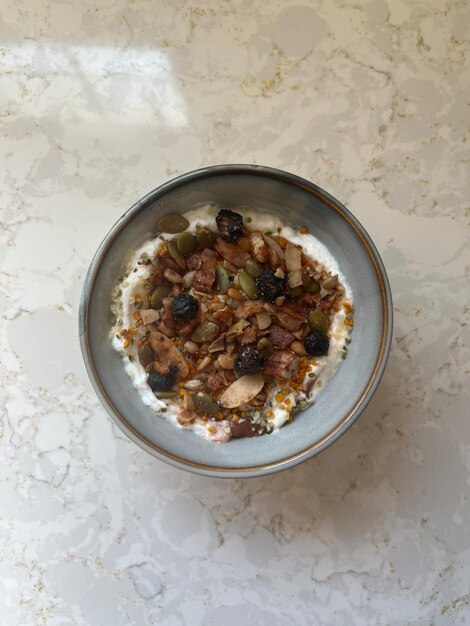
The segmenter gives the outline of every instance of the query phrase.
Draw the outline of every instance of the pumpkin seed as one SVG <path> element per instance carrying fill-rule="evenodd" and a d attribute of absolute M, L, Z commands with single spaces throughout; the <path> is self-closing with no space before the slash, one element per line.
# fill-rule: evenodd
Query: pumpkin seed
<path fill-rule="evenodd" d="M 203 227 L 198 230 L 196 234 L 197 250 L 201 251 L 205 249 L 213 249 L 215 242 L 215 234 L 207 228 Z"/>
<path fill-rule="evenodd" d="M 139 348 L 138 353 L 138 357 L 140 362 L 144 368 L 151 363 L 154 359 L 154 354 L 152 349 L 150 345 L 146 344 Z"/>
<path fill-rule="evenodd" d="M 241 288 L 247 296 L 251 299 L 256 299 L 257 295 L 255 283 L 254 279 L 246 272 L 242 271 L 238 276 L 239 284 Z"/>
<path fill-rule="evenodd" d="M 191 340 L 196 343 L 200 343 L 211 342 L 215 340 L 218 335 L 220 331 L 219 327 L 216 323 L 212 322 L 203 322 L 194 331 L 191 336 Z"/>
<path fill-rule="evenodd" d="M 172 234 L 176 234 L 181 232 L 187 229 L 189 225 L 189 221 L 183 216 L 178 214 L 167 214 L 159 219 L 157 226 L 159 231 Z"/>
<path fill-rule="evenodd" d="M 274 350 L 273 344 L 272 344 L 270 340 L 265 337 L 261 339 L 260 339 L 258 343 L 257 344 L 257 348 L 259 352 L 263 355 L 263 357 L 267 358 L 273 354 Z"/>
<path fill-rule="evenodd" d="M 256 261 L 252 259 L 248 259 L 245 264 L 245 270 L 247 274 L 253 278 L 256 278 L 262 274 L 263 268 L 261 264 Z"/>
<path fill-rule="evenodd" d="M 186 263 L 184 257 L 178 249 L 177 245 L 175 240 L 171 240 L 167 242 L 168 250 L 170 254 L 173 259 L 181 269 L 186 269 Z"/>
<path fill-rule="evenodd" d="M 220 410 L 219 404 L 208 394 L 204 392 L 198 392 L 192 396 L 193 403 L 196 409 L 204 413 L 212 415 L 216 413 Z"/>
<path fill-rule="evenodd" d="M 219 290 L 223 294 L 227 293 L 227 292 L 230 287 L 230 283 L 229 276 L 226 270 L 221 263 L 217 263 L 216 269 L 216 273 Z"/>
<path fill-rule="evenodd" d="M 183 232 L 177 239 L 177 247 L 179 251 L 184 257 L 188 257 L 193 254 L 196 249 L 196 238 L 192 233 L 188 232 Z"/>
<path fill-rule="evenodd" d="M 307 320 L 309 325 L 310 329 L 314 330 L 318 330 L 324 333 L 326 333 L 328 329 L 328 320 L 326 314 L 322 311 L 318 309 L 314 310 L 311 310 L 308 314 Z"/>
<path fill-rule="evenodd" d="M 320 284 L 315 281 L 314 280 L 314 279 L 307 274 L 304 274 L 303 279 L 303 283 L 302 283 L 304 291 L 307 293 L 311 294 L 315 294 L 320 292 L 321 288 Z"/>
<path fill-rule="evenodd" d="M 171 286 L 167 285 L 158 285 L 153 291 L 151 297 L 150 303 L 153 309 L 157 309 L 161 308 L 163 303 L 163 299 L 169 295 L 171 291 Z"/>
<path fill-rule="evenodd" d="M 290 288 L 289 289 L 289 295 L 293 298 L 297 298 L 301 296 L 303 292 L 303 290 L 301 286 L 296 286 L 298 287 Z"/>

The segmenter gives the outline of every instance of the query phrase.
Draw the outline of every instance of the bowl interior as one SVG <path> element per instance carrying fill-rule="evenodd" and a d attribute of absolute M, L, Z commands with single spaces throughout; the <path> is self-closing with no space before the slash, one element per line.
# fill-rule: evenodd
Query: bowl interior
<path fill-rule="evenodd" d="M 124 430 L 140 445 L 157 456 L 199 471 L 231 472 L 269 470 L 270 466 L 282 467 L 322 449 L 354 421 L 361 401 L 369 390 L 383 361 L 385 327 L 387 314 L 384 287 L 373 251 L 368 249 L 367 236 L 357 231 L 357 222 L 328 195 L 294 177 L 283 179 L 267 173 L 221 172 L 182 180 L 155 190 L 124 215 L 110 233 L 95 257 L 88 292 L 88 308 L 85 337 L 93 383 L 106 407 Z M 113 350 L 109 337 L 109 314 L 110 292 L 120 274 L 122 263 L 128 252 L 154 231 L 158 217 L 169 212 L 184 212 L 204 202 L 213 202 L 224 207 L 236 209 L 241 206 L 278 213 L 292 226 L 306 225 L 311 233 L 326 245 L 336 259 L 353 292 L 355 308 L 353 333 L 348 356 L 318 396 L 314 405 L 297 415 L 293 422 L 272 435 L 258 438 L 233 440 L 228 445 L 218 445 L 204 440 L 188 430 L 179 429 L 144 405 L 126 373 L 120 355 Z"/>

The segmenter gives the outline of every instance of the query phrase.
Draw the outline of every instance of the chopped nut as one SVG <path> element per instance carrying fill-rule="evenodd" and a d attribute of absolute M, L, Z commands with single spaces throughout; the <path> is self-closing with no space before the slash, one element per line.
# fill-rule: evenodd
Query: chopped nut
<path fill-rule="evenodd" d="M 208 349 L 209 353 L 212 353 L 222 351 L 225 349 L 225 341 L 226 333 L 223 333 L 214 341 L 210 344 Z"/>
<path fill-rule="evenodd" d="M 263 311 L 261 312 L 256 314 L 257 323 L 258 327 L 260 330 L 264 330 L 270 326 L 272 321 L 270 316 L 267 312 Z"/>
<path fill-rule="evenodd" d="M 174 343 L 166 336 L 159 332 L 155 331 L 150 334 L 150 344 L 155 354 L 154 367 L 156 363 L 166 368 L 170 368 L 172 366 L 176 366 L 178 369 L 177 378 L 183 379 L 187 377 L 189 373 L 189 367 L 185 359 Z"/>
<path fill-rule="evenodd" d="M 197 354 L 199 351 L 199 346 L 195 343 L 189 340 L 185 342 L 184 346 L 183 346 L 185 351 L 191 354 Z"/>
<path fill-rule="evenodd" d="M 227 337 L 228 339 L 242 334 L 244 329 L 249 326 L 249 322 L 245 319 L 241 319 L 236 323 L 229 328 L 227 332 Z"/>
<path fill-rule="evenodd" d="M 197 379 L 192 379 L 183 384 L 186 388 L 191 390 L 196 389 L 202 386 L 203 382 Z"/>
<path fill-rule="evenodd" d="M 273 267 L 281 267 L 283 270 L 285 266 L 284 257 L 284 252 L 277 242 L 269 236 L 264 235 L 264 240 L 268 245 L 270 249 L 270 265 Z"/>
<path fill-rule="evenodd" d="M 220 354 L 217 360 L 217 364 L 223 369 L 233 369 L 235 358 L 235 354 L 229 354 Z"/>
<path fill-rule="evenodd" d="M 288 275 L 288 284 L 291 289 L 301 285 L 303 280 L 302 275 L 301 250 L 289 242 L 288 241 L 285 251 L 285 258 Z"/>
<path fill-rule="evenodd" d="M 253 255 L 256 260 L 261 263 L 265 263 L 269 260 L 270 252 L 269 247 L 263 238 L 262 234 L 259 232 L 253 232 L 250 237 L 250 241 Z"/>
<path fill-rule="evenodd" d="M 182 279 L 183 284 L 186 289 L 189 289 L 192 285 L 194 276 L 196 272 L 197 271 L 193 270 L 185 274 Z"/>
<path fill-rule="evenodd" d="M 158 320 L 160 316 L 158 311 L 156 311 L 152 309 L 142 309 L 140 312 L 142 321 L 144 325 L 151 324 Z"/>
<path fill-rule="evenodd" d="M 198 365 L 197 368 L 198 371 L 202 371 L 204 369 L 212 363 L 212 361 L 211 357 L 207 356 L 205 356 Z"/>
<path fill-rule="evenodd" d="M 291 344 L 290 348 L 294 353 L 300 356 L 304 356 L 307 354 L 304 347 L 303 343 L 300 341 L 295 341 Z"/>
<path fill-rule="evenodd" d="M 322 283 L 322 287 L 327 290 L 332 289 L 338 284 L 338 275 L 335 275 L 328 278 Z"/>
<path fill-rule="evenodd" d="M 227 293 L 228 296 L 233 299 L 238 301 L 242 301 L 245 299 L 240 292 L 240 291 L 234 288 L 230 288 Z"/>
<path fill-rule="evenodd" d="M 168 268 L 164 270 L 164 277 L 170 282 L 174 284 L 181 283 L 183 282 L 183 278 L 175 271 L 172 269 Z"/>
<path fill-rule="evenodd" d="M 246 262 L 250 257 L 249 253 L 245 250 L 239 245 L 234 243 L 229 243 L 218 237 L 215 244 L 215 248 L 220 255 L 225 259 L 238 268 L 243 268 Z"/>

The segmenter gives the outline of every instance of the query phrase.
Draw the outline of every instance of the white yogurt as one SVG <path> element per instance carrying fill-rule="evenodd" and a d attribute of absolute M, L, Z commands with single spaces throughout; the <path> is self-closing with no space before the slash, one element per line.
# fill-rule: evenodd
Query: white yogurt
<path fill-rule="evenodd" d="M 122 321 L 122 326 L 113 326 L 111 333 L 113 346 L 122 356 L 126 372 L 130 376 L 144 403 L 182 428 L 177 422 L 178 410 L 176 403 L 157 399 L 146 383 L 147 374 L 138 359 L 136 342 L 125 350 L 119 332 L 121 327 L 128 328 L 135 324 L 132 315 L 137 310 L 133 304 L 135 294 L 140 292 L 150 273 L 151 266 L 137 265 L 143 255 L 153 258 L 163 241 L 157 237 L 145 242 L 136 250 L 130 253 L 124 264 L 124 272 L 129 274 L 114 290 L 112 301 L 112 311 L 118 320 Z M 236 209 L 244 216 L 252 219 L 248 227 L 277 233 L 292 243 L 302 246 L 304 254 L 317 262 L 333 274 L 337 274 L 344 291 L 343 303 L 348 303 L 352 308 L 353 300 L 351 290 L 334 259 L 326 247 L 311 234 L 301 234 L 289 226 L 285 226 L 277 215 L 245 209 Z M 315 364 L 310 364 L 304 380 L 304 393 L 297 396 L 304 406 L 312 403 L 317 395 L 325 385 L 328 379 L 332 377 L 344 356 L 345 347 L 350 333 L 350 328 L 346 323 L 347 311 L 341 306 L 332 319 L 330 330 L 330 348 L 327 356 L 315 358 Z M 296 395 L 292 389 L 281 403 L 274 398 L 281 388 L 275 388 L 270 391 L 268 397 L 273 415 L 270 419 L 275 432 L 289 419 L 290 412 L 286 408 L 296 406 Z M 195 232 L 198 226 L 214 226 L 215 220 L 219 207 L 207 204 L 184 214 L 190 223 L 188 231 Z M 221 433 L 228 424 L 223 421 L 217 423 L 217 433 L 211 434 L 207 429 L 208 424 L 197 418 L 193 424 L 183 427 L 190 428 L 203 437 L 217 441 L 222 440 Z M 307 394 L 306 390 L 309 383 L 312 388 Z M 316 377 L 312 387 L 312 375 Z M 284 401 L 288 398 L 290 403 Z"/>

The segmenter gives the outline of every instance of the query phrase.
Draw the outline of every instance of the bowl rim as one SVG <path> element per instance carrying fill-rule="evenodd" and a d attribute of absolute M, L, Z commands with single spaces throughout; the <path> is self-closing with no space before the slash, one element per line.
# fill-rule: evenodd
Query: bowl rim
<path fill-rule="evenodd" d="M 91 261 L 83 286 L 79 308 L 79 337 L 82 354 L 89 379 L 101 403 L 116 424 L 132 441 L 157 458 L 181 469 L 208 476 L 228 478 L 243 478 L 268 474 L 286 469 L 300 463 L 317 454 L 333 443 L 353 425 L 370 401 L 378 386 L 384 372 L 391 347 L 393 320 L 393 310 L 390 286 L 383 263 L 375 246 L 364 227 L 346 207 L 330 194 L 315 184 L 301 177 L 277 168 L 246 164 L 226 164 L 200 168 L 180 175 L 162 184 L 149 192 L 128 209 L 115 223 L 104 238 Z M 247 175 L 268 177 L 299 188 L 319 198 L 335 211 L 351 226 L 365 249 L 374 268 L 380 291 L 382 307 L 382 329 L 380 345 L 375 364 L 368 381 L 351 409 L 330 431 L 319 440 L 292 454 L 267 464 L 242 467 L 221 467 L 197 463 L 166 451 L 150 441 L 130 424 L 111 400 L 102 384 L 93 359 L 89 337 L 89 312 L 95 281 L 101 265 L 113 242 L 130 221 L 150 202 L 189 182 L 226 174 L 233 175 Z"/>

